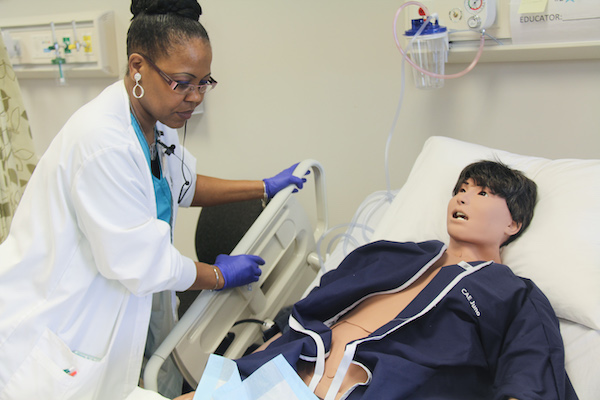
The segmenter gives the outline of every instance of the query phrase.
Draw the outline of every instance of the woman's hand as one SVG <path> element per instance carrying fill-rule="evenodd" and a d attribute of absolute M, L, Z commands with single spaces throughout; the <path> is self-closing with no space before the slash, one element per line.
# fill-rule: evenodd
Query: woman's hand
<path fill-rule="evenodd" d="M 293 175 L 293 173 L 298 164 L 298 162 L 290 167 L 271 178 L 264 179 L 266 194 L 269 199 L 273 197 L 281 190 L 291 184 L 297 185 L 295 190 L 294 188 L 294 192 L 298 192 L 298 189 L 302 189 L 303 185 L 306 181 L 306 179 L 297 177 Z M 309 172 L 305 173 L 308 174 Z"/>
<path fill-rule="evenodd" d="M 224 289 L 240 286 L 258 281 L 262 272 L 259 265 L 264 265 L 265 261 L 261 257 L 253 255 L 239 255 L 233 256 L 222 254 L 217 256 L 215 263 L 215 265 L 220 271 L 224 279 Z"/>

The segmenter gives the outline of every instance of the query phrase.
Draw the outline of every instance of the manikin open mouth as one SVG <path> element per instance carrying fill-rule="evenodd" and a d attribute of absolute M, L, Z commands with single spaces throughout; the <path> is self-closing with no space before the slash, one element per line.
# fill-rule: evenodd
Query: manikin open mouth
<path fill-rule="evenodd" d="M 457 211 L 453 213 L 453 218 L 457 219 L 468 220 L 468 219 L 467 215 L 459 211 Z"/>

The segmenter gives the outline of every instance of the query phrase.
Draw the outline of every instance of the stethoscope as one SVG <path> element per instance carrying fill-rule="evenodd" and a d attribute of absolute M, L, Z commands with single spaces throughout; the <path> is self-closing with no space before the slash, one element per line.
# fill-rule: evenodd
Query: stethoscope
<path fill-rule="evenodd" d="M 150 161 L 156 160 L 158 156 L 157 145 L 164 147 L 164 154 L 167 156 L 173 156 L 180 160 L 181 164 L 181 171 L 183 182 L 178 198 L 178 204 L 180 204 L 191 187 L 191 179 L 192 173 L 184 161 L 185 153 L 182 149 L 181 157 L 175 152 L 176 146 L 175 144 L 168 145 L 161 141 L 160 137 L 165 135 L 154 126 L 154 130 L 155 140 L 153 144 L 149 145 L 150 155 Z M 131 104 L 130 105 L 130 110 L 132 115 L 141 131 L 141 125 L 139 124 L 139 120 Z M 183 142 L 184 144 L 187 134 L 187 120 L 184 123 L 184 133 Z M 166 170 L 162 167 L 166 162 L 161 162 L 161 172 Z"/>

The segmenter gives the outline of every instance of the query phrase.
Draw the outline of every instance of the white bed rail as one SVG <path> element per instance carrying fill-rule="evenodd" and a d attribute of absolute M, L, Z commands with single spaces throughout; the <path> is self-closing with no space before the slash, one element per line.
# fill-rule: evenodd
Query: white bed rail
<path fill-rule="evenodd" d="M 251 285 L 219 292 L 203 290 L 149 360 L 145 367 L 143 379 L 145 388 L 150 390 L 157 391 L 158 383 L 158 372 L 164 362 L 188 333 L 198 325 L 198 321 L 203 321 L 207 325 L 214 318 L 220 320 L 214 324 L 219 324 L 224 315 L 216 315 L 222 304 L 229 298 L 238 298 L 250 312 L 257 316 L 263 316 L 268 301 L 258 285 L 263 284 L 264 273 L 260 281 Z M 296 203 L 292 196 L 295 186 L 291 185 L 276 194 L 231 253 L 232 255 L 239 254 L 254 254 L 261 255 L 264 250 L 264 243 L 277 233 L 273 225 L 279 223 L 278 219 L 282 213 L 289 213 L 289 202 Z M 315 243 L 326 230 L 328 225 L 325 180 L 323 168 L 317 161 L 308 159 L 299 163 L 294 172 L 294 176 L 303 177 L 309 170 L 313 174 L 315 186 L 316 216 L 316 225 L 308 248 L 304 250 L 306 259 L 301 263 L 305 266 L 309 265 L 318 269 L 318 258 L 315 253 Z M 274 304 L 268 304 L 269 312 L 273 312 Z M 294 234 L 290 231 L 283 236 Z M 278 260 L 282 262 L 281 256 L 277 256 Z M 213 338 L 218 341 L 223 338 Z"/>

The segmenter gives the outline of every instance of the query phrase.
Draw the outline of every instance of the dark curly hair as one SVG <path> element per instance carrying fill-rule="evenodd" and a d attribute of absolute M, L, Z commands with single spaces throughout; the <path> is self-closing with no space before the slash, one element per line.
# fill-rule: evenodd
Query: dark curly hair
<path fill-rule="evenodd" d="M 198 38 L 203 39 L 210 43 L 208 33 L 199 21 L 202 11 L 201 7 L 196 0 L 132 0 L 131 9 L 133 16 L 127 35 L 127 54 L 128 58 L 132 53 L 141 53 L 154 60 L 169 55 L 169 51 L 176 45 L 186 44 L 191 39 Z"/>
<path fill-rule="evenodd" d="M 485 187 L 495 194 L 505 199 L 513 221 L 522 224 L 521 229 L 504 242 L 502 246 L 506 245 L 513 241 L 524 232 L 529 225 L 533 217 L 534 209 L 537 199 L 537 186 L 535 182 L 528 178 L 520 171 L 512 169 L 500 162 L 494 161 L 480 161 L 471 164 L 464 168 L 459 177 L 453 191 L 453 195 L 457 194 L 462 184 L 469 179 L 473 179 L 477 186 Z"/>

